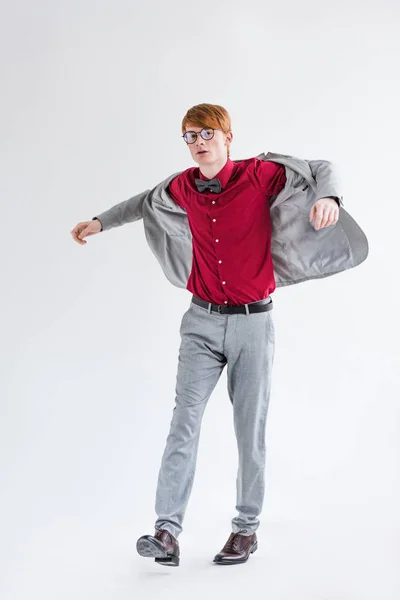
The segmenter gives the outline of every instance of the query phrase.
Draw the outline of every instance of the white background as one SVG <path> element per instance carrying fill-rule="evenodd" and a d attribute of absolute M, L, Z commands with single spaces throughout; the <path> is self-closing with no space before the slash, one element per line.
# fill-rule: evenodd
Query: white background
<path fill-rule="evenodd" d="M 399 200 L 399 49 L 400 8 L 396 0 L 331 2 L 191 1 L 149 2 L 87 0 L 60 2 L 40 1 L 1 4 L 1 381 L 0 590 L 3 600 L 126 599 L 209 597 L 233 599 L 260 595 L 271 600 L 394 600 L 400 596 L 399 557 L 400 552 L 398 238 Z M 89 238 L 83 247 L 73 241 L 70 232 L 75 225 L 160 182 L 170 174 L 195 165 L 181 136 L 181 121 L 188 108 L 203 101 L 223 105 L 232 117 L 231 159 L 242 159 L 268 151 L 335 162 L 343 182 L 345 207 L 365 232 L 371 245 L 368 259 L 356 268 L 328 278 L 279 289 L 273 294 L 276 335 L 276 353 L 267 429 L 267 488 L 258 536 L 259 548 L 246 564 L 223 569 L 211 561 L 225 543 L 235 511 L 236 447 L 225 370 L 210 400 L 203 419 L 196 475 L 181 537 L 181 566 L 170 570 L 136 554 L 136 538 L 154 532 L 156 479 L 172 415 L 181 319 L 190 302 L 190 292 L 170 285 L 146 242 L 142 220 Z"/>

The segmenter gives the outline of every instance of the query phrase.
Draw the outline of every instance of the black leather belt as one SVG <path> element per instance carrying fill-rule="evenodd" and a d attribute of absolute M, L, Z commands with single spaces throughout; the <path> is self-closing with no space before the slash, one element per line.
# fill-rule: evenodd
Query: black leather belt
<path fill-rule="evenodd" d="M 250 303 L 246 305 L 240 305 L 233 306 L 223 305 L 218 305 L 210 303 L 193 295 L 192 298 L 192 302 L 197 305 L 203 307 L 207 309 L 211 306 L 211 311 L 217 312 L 221 314 L 239 314 L 257 313 L 268 311 L 273 308 L 273 302 L 270 296 L 257 302 Z M 246 306 L 248 307 L 248 313 L 246 310 Z"/>

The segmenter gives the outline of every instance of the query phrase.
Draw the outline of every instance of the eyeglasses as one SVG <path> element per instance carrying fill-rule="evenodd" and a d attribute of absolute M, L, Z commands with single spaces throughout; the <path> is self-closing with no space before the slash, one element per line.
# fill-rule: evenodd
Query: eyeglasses
<path fill-rule="evenodd" d="M 187 144 L 191 144 L 195 142 L 197 139 L 198 133 L 194 131 L 188 131 L 183 135 L 181 136 Z M 222 130 L 223 129 L 203 128 L 200 133 L 201 137 L 206 140 L 209 140 L 213 138 L 215 129 L 216 130 Z"/>

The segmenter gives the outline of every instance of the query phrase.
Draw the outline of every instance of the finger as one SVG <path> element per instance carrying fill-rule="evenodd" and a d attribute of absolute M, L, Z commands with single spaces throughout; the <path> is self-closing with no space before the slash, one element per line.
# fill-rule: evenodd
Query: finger
<path fill-rule="evenodd" d="M 329 223 L 329 222 L 331 215 L 331 211 L 328 207 L 324 207 L 322 214 L 320 228 L 326 227 Z"/>
<path fill-rule="evenodd" d="M 84 240 L 79 239 L 77 236 L 73 236 L 73 239 L 78 243 L 82 245 L 82 244 L 86 244 L 87 242 Z"/>
<path fill-rule="evenodd" d="M 338 211 L 334 208 L 329 211 L 327 220 L 326 225 L 327 226 L 329 226 L 335 223 L 337 219 L 337 215 Z"/>
<path fill-rule="evenodd" d="M 329 219 L 329 213 L 327 216 L 326 212 L 325 212 L 321 220 L 320 228 L 326 227 Z"/>
<path fill-rule="evenodd" d="M 79 238 L 82 239 L 87 236 L 89 231 L 87 227 L 83 229 L 79 235 Z"/>
<path fill-rule="evenodd" d="M 320 211 L 319 210 L 316 216 L 315 225 L 315 229 L 319 229 L 321 227 L 321 223 L 323 218 L 323 213 Z"/>
<path fill-rule="evenodd" d="M 73 228 L 71 232 L 73 236 L 74 235 L 78 235 L 81 229 L 82 229 L 82 226 L 83 225 L 79 224 L 77 225 Z"/>
<path fill-rule="evenodd" d="M 327 226 L 331 226 L 330 225 L 334 224 L 335 220 L 335 216 L 331 214 L 327 222 Z"/>
<path fill-rule="evenodd" d="M 73 238 L 77 243 L 82 244 L 87 242 L 82 241 L 79 237 L 80 233 L 80 229 L 78 228 L 74 228 L 71 233 L 72 233 Z"/>

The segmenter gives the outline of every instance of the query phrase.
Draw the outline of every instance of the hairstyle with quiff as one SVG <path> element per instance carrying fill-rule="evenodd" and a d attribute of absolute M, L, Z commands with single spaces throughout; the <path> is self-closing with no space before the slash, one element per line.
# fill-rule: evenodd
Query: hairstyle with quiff
<path fill-rule="evenodd" d="M 225 134 L 231 131 L 231 119 L 227 110 L 223 107 L 216 104 L 203 103 L 191 107 L 187 112 L 182 121 L 182 134 L 184 134 L 188 125 L 199 127 L 210 127 L 216 129 L 221 129 Z M 230 145 L 227 146 L 227 156 L 230 157 Z"/>

